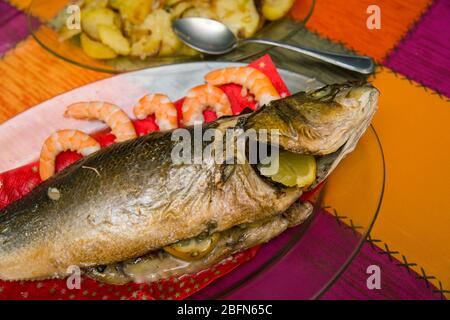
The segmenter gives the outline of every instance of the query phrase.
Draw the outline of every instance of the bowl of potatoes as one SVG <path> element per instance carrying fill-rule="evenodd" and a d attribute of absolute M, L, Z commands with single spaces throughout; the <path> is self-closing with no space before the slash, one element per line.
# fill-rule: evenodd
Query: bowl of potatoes
<path fill-rule="evenodd" d="M 228 54 L 220 56 L 208 56 L 200 53 L 182 43 L 171 29 L 174 20 L 187 17 L 204 17 L 217 20 L 227 25 L 238 38 L 263 37 L 278 40 L 286 40 L 302 28 L 313 12 L 314 0 L 32 0 L 28 12 L 30 32 L 40 45 L 58 57 L 80 66 L 102 72 L 117 73 L 130 71 L 167 64 L 203 60 L 217 60 L 238 61 L 251 58 L 268 48 L 252 44 L 245 45 Z M 39 24 L 35 23 L 36 17 L 40 20 Z"/>

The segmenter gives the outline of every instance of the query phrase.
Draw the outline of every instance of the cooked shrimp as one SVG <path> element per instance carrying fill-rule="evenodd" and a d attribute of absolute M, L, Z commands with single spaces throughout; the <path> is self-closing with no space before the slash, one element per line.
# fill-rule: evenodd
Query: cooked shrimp
<path fill-rule="evenodd" d="M 251 92 L 254 96 L 259 106 L 265 105 L 274 100 L 280 99 L 280 96 L 269 78 L 262 72 L 251 67 L 231 67 L 213 71 L 207 74 L 205 77 L 206 82 L 213 85 L 218 86 L 230 83 L 239 84 Z"/>
<path fill-rule="evenodd" d="M 87 134 L 77 130 L 61 130 L 54 133 L 49 137 L 46 140 L 41 150 L 39 170 L 41 179 L 44 181 L 50 177 L 55 173 L 55 161 L 58 154 L 64 151 L 74 151 L 86 156 L 99 150 L 101 145 L 94 139 Z"/>
<path fill-rule="evenodd" d="M 178 127 L 177 111 L 175 106 L 166 95 L 162 94 L 151 94 L 143 97 L 139 100 L 139 104 L 134 109 L 134 113 L 137 119 L 144 119 L 148 116 L 154 114 L 156 123 L 161 130 L 170 130 Z"/>
<path fill-rule="evenodd" d="M 132 122 L 124 111 L 116 105 L 105 102 L 93 101 L 91 102 L 82 102 L 73 104 L 67 107 L 65 114 L 65 116 L 83 120 L 100 120 L 106 123 L 111 128 L 112 132 L 116 137 L 116 141 L 120 142 L 138 137 L 137 136 L 134 126 Z"/>
<path fill-rule="evenodd" d="M 219 88 L 209 84 L 198 86 L 190 90 L 183 103 L 182 109 L 183 115 L 183 121 L 185 125 L 190 126 L 188 125 L 200 124 L 204 122 L 203 111 L 208 107 L 212 107 L 218 117 L 226 115 L 232 115 L 231 103 L 230 102 L 227 95 Z"/>

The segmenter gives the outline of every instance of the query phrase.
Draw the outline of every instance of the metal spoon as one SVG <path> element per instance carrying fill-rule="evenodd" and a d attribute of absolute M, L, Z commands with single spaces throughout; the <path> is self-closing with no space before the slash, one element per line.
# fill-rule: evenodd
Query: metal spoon
<path fill-rule="evenodd" d="M 218 21 L 205 18 L 194 17 L 175 20 L 173 24 L 173 30 L 182 41 L 189 46 L 201 52 L 213 55 L 219 55 L 227 53 L 233 50 L 243 43 L 256 43 L 269 45 L 283 48 L 294 51 L 343 68 L 364 74 L 369 74 L 373 72 L 374 68 L 374 64 L 371 58 L 366 56 L 357 56 L 338 54 L 320 51 L 314 49 L 292 45 L 268 39 L 253 38 L 238 40 L 227 26 Z"/>

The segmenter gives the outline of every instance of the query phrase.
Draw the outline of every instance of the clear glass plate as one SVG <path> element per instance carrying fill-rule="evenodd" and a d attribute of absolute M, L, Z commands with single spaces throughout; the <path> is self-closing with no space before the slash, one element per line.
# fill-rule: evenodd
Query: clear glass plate
<path fill-rule="evenodd" d="M 195 294 L 191 299 L 261 299 L 265 300 L 288 299 L 318 299 L 337 281 L 359 252 L 376 219 L 383 198 L 385 171 L 382 147 L 374 128 L 370 127 L 360 141 L 354 152 L 341 162 L 336 170 L 328 177 L 322 190 L 314 199 L 314 213 L 308 221 L 298 227 L 291 229 L 264 245 L 254 258 L 231 273 L 217 280 L 210 286 Z"/>
<path fill-rule="evenodd" d="M 342 273 L 359 251 L 375 220 L 383 197 L 385 169 L 382 148 L 373 126 L 365 134 L 354 151 L 337 168 L 326 181 L 325 185 L 315 200 L 315 213 L 305 224 L 287 231 L 263 246 L 253 259 L 213 283 L 192 297 L 194 299 L 228 298 L 233 299 L 313 299 L 321 296 Z M 73 102 L 91 100 L 103 100 L 113 102 L 120 106 L 132 117 L 132 108 L 141 96 L 149 92 L 165 92 L 174 101 L 185 95 L 189 88 L 203 82 L 203 76 L 211 70 L 240 64 L 225 62 L 197 62 L 164 66 L 126 73 L 92 83 L 55 97 L 28 110 L 0 125 L 0 161 L 0 173 L 37 160 L 42 143 L 48 135 L 59 129 L 77 129 L 87 132 L 95 132 L 105 128 L 101 122 L 78 121 L 63 117 L 65 107 Z M 305 76 L 285 70 L 278 70 L 292 92 L 321 85 Z M 11 141 L 21 148 L 10 148 Z"/>
<path fill-rule="evenodd" d="M 41 46 L 56 56 L 69 62 L 85 68 L 97 71 L 111 73 L 118 73 L 137 70 L 163 65 L 192 61 L 210 60 L 231 61 L 241 61 L 261 53 L 268 49 L 264 46 L 251 44 L 244 45 L 232 52 L 228 54 L 220 56 L 201 56 L 195 57 L 179 56 L 165 57 L 161 58 L 157 57 L 150 57 L 144 60 L 138 58 L 124 57 L 120 57 L 108 60 L 98 60 L 88 57 L 79 46 L 79 40 L 59 41 L 57 32 L 54 30 L 53 23 L 58 14 L 69 4 L 75 2 L 75 0 L 33 0 L 28 10 L 28 23 L 31 34 Z M 297 0 L 295 18 L 288 16 L 278 21 L 269 23 L 254 36 L 259 37 L 264 37 L 276 40 L 286 40 L 301 29 L 309 19 L 314 9 L 315 0 Z M 44 23 L 42 24 L 35 24 L 36 16 Z"/>

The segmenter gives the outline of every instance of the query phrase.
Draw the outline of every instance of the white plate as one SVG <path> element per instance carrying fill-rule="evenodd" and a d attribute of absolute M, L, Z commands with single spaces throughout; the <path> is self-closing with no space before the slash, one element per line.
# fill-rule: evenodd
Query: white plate
<path fill-rule="evenodd" d="M 189 89 L 205 82 L 203 76 L 212 70 L 230 66 L 243 65 L 238 63 L 218 62 L 197 62 L 165 66 L 132 72 L 119 75 L 92 83 L 55 97 L 31 108 L 6 122 L 0 125 L 0 173 L 29 163 L 38 159 L 42 144 L 48 136 L 57 130 L 64 129 L 77 129 L 91 134 L 106 127 L 101 121 L 83 121 L 70 119 L 63 116 L 65 109 L 69 104 L 80 101 L 99 100 L 111 102 L 121 107 L 133 119 L 132 108 L 143 95 L 150 93 L 166 93 L 174 102 L 184 96 Z M 320 82 L 302 75 L 283 70 L 278 70 L 292 93 L 320 86 Z"/>

